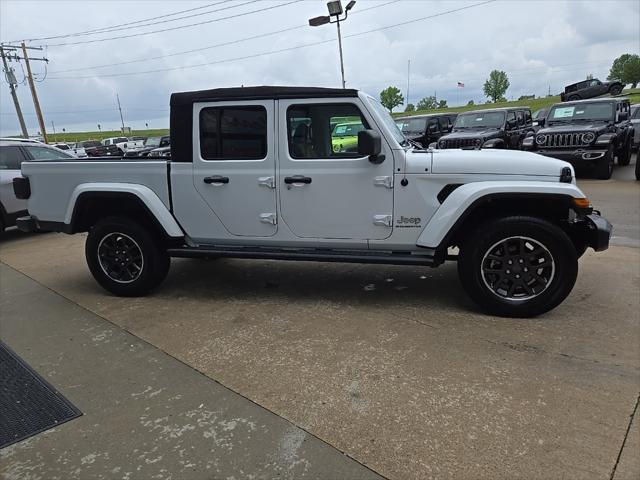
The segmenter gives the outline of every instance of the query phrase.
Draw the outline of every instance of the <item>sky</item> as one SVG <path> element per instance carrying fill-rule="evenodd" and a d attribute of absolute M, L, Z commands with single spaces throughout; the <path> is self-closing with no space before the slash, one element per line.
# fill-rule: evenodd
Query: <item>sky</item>
<path fill-rule="evenodd" d="M 126 127 L 139 128 L 168 128 L 169 96 L 173 92 L 245 85 L 292 85 L 341 87 L 336 25 L 309 27 L 308 18 L 327 14 L 326 1 L 307 0 L 125 1 L 0 0 L 0 43 L 28 40 L 27 45 L 44 48 L 30 51 L 30 57 L 46 57 L 50 62 L 33 61 L 32 65 L 48 131 L 87 131 L 119 129 L 121 124 L 116 99 L 119 95 Z M 375 96 L 390 85 L 397 86 L 412 104 L 431 94 L 447 101 L 449 106 L 486 101 L 481 89 L 492 69 L 505 70 L 511 83 L 506 98 L 560 92 L 565 85 L 585 78 L 589 73 L 604 81 L 614 58 L 624 53 L 640 53 L 640 0 L 493 0 L 359 0 L 341 26 L 347 87 L 361 89 Z M 10 62 L 19 83 L 18 94 L 30 135 L 39 130 L 22 63 Z M 0 135 L 19 134 L 19 125 L 6 81 L 0 82 Z"/>

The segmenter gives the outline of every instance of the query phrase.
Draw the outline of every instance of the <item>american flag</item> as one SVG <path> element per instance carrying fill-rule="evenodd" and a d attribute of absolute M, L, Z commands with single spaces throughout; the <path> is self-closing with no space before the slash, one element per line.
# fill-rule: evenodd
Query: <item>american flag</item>
<path fill-rule="evenodd" d="M 464 88 L 465 87 L 464 83 L 460 82 L 457 82 L 457 86 L 460 88 Z"/>

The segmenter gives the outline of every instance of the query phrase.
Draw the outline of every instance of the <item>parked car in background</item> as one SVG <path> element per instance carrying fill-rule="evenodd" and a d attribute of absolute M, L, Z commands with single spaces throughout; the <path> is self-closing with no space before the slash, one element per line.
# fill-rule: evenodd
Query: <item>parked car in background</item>
<path fill-rule="evenodd" d="M 622 83 L 618 81 L 602 82 L 597 79 L 589 79 L 566 86 L 560 96 L 562 101 L 574 101 L 583 99 L 587 99 L 607 94 L 615 96 L 620 94 L 624 87 Z"/>
<path fill-rule="evenodd" d="M 403 133 L 407 138 L 420 144 L 426 148 L 432 143 L 437 141 L 441 137 L 451 132 L 458 114 L 454 113 L 448 113 L 446 114 L 432 114 L 403 117 L 396 118 L 396 122 Z"/>
<path fill-rule="evenodd" d="M 74 158 L 71 154 L 54 147 L 39 142 L 27 141 L 23 139 L 0 139 L 0 233 L 10 226 L 15 226 L 17 218 L 27 214 L 27 202 L 16 197 L 14 193 L 12 184 L 13 178 L 21 176 L 20 168 L 23 161 L 58 160 L 65 160 Z"/>
<path fill-rule="evenodd" d="M 551 108 L 544 125 L 537 133 L 526 138 L 523 144 L 523 148 L 566 161 L 577 167 L 582 166 L 594 167 L 596 178 L 607 179 L 611 178 L 615 157 L 620 165 L 628 165 L 631 157 L 631 149 L 634 136 L 634 128 L 630 120 L 630 104 L 627 98 L 617 97 L 576 101 L 556 104 Z"/>
<path fill-rule="evenodd" d="M 634 136 L 632 142 L 632 150 L 636 152 L 640 152 L 640 104 L 631 105 L 631 113 L 630 120 L 634 128 Z M 636 165 L 638 163 L 636 158 Z"/>
<path fill-rule="evenodd" d="M 149 157 L 162 157 L 171 158 L 171 147 L 169 146 L 164 146 L 166 147 L 162 147 L 151 150 L 148 154 Z"/>
<path fill-rule="evenodd" d="M 124 156 L 126 152 L 130 149 L 135 150 L 143 147 L 145 143 L 141 140 L 132 140 L 126 137 L 112 137 L 101 140 L 102 145 L 107 146 L 114 146 L 117 148 L 119 156 Z"/>
<path fill-rule="evenodd" d="M 527 107 L 502 108 L 478 110 L 462 113 L 458 115 L 450 133 L 441 137 L 437 144 L 437 148 L 441 149 L 458 148 L 489 148 L 520 149 L 522 141 L 529 132 L 533 132 L 533 128 L 531 110 Z"/>
<path fill-rule="evenodd" d="M 358 139 L 358 133 L 366 128 L 364 126 L 360 120 L 336 124 L 333 129 L 331 134 L 332 136 L 332 147 L 334 152 L 352 152 L 357 151 Z"/>
<path fill-rule="evenodd" d="M 167 136 L 150 137 L 145 140 L 143 147 L 136 149 L 129 149 L 125 154 L 126 157 L 144 157 L 148 155 L 154 149 L 166 147 L 170 146 L 170 135 L 165 135 Z"/>
<path fill-rule="evenodd" d="M 94 157 L 107 156 L 117 156 L 120 154 L 116 145 L 102 145 L 98 140 L 87 140 L 85 141 L 77 142 L 72 149 L 78 157 L 82 157 L 81 153 L 83 150 L 85 154 L 84 156 Z"/>

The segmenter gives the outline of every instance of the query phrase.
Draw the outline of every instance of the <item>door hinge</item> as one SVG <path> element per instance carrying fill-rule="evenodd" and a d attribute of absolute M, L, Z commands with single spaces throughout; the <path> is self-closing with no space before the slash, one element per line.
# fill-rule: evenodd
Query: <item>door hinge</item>
<path fill-rule="evenodd" d="M 392 227 L 392 215 L 374 215 L 373 218 L 373 224 L 375 225 L 388 227 Z"/>
<path fill-rule="evenodd" d="M 390 176 L 378 176 L 374 178 L 374 185 L 377 185 L 384 186 L 387 188 L 393 188 L 393 178 Z"/>
<path fill-rule="evenodd" d="M 265 186 L 272 189 L 276 187 L 275 177 L 271 176 L 268 176 L 264 177 L 259 177 L 258 180 L 259 185 L 264 186 Z"/>
<path fill-rule="evenodd" d="M 262 213 L 259 215 L 261 223 L 265 223 L 275 225 L 277 224 L 277 217 L 275 213 Z"/>

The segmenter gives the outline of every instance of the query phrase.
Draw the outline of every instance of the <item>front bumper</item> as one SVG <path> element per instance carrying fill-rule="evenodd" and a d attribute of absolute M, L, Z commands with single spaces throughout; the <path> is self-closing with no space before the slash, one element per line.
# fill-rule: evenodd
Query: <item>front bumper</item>
<path fill-rule="evenodd" d="M 574 150 L 560 150 L 542 149 L 532 150 L 536 153 L 565 161 L 575 166 L 592 165 L 607 155 L 607 149 L 588 149 L 588 150 L 579 148 Z"/>
<path fill-rule="evenodd" d="M 612 233 L 613 228 L 611 223 L 606 218 L 602 217 L 597 213 L 593 213 L 580 218 L 576 223 L 576 226 L 579 230 L 581 236 L 587 245 L 591 247 L 596 251 L 601 251 L 605 250 L 609 247 L 609 243 Z"/>

